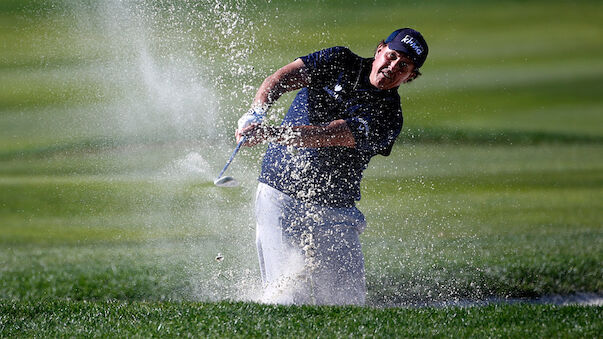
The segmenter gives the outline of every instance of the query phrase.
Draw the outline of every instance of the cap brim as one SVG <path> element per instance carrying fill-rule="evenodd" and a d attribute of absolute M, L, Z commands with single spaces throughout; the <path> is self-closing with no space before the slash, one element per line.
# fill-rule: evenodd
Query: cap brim
<path fill-rule="evenodd" d="M 388 44 L 388 47 L 392 50 L 394 50 L 402 53 L 415 63 L 416 66 L 417 62 L 418 58 L 414 55 L 414 53 L 410 51 L 402 44 L 398 44 L 391 42 L 393 43 Z"/>

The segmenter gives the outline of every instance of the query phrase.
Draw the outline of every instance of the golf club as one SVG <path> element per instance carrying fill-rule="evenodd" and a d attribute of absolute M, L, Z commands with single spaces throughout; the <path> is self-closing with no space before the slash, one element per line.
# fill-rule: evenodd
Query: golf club
<path fill-rule="evenodd" d="M 246 141 L 246 137 L 243 137 L 239 142 L 224 167 L 220 172 L 216 179 L 214 180 L 214 184 L 219 187 L 235 187 L 239 185 L 238 181 L 234 177 L 229 176 L 221 177 L 224 173 L 245 141 Z"/>

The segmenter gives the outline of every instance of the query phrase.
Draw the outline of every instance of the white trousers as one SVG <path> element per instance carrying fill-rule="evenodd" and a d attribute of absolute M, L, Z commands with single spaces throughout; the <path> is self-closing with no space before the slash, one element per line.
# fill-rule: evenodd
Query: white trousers
<path fill-rule="evenodd" d="M 325 304 L 340 305 L 349 304 L 364 305 L 366 292 L 364 262 L 359 236 L 366 226 L 365 218 L 357 208 L 336 208 L 303 203 L 265 184 L 259 183 L 256 196 L 256 242 L 264 290 L 262 302 L 282 304 Z"/>

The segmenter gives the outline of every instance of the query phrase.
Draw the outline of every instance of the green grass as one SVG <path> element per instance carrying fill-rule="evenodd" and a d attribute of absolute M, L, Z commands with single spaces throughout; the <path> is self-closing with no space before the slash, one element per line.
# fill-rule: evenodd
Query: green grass
<path fill-rule="evenodd" d="M 318 337 L 514 337 L 597 337 L 601 330 L 601 308 L 583 307 L 561 307 L 541 305 L 496 305 L 480 308 L 371 309 L 369 313 L 364 308 L 348 307 L 307 307 L 260 306 L 255 304 L 222 302 L 212 304 L 186 303 L 102 302 L 50 301 L 43 303 L 32 303 L 0 302 L 0 329 L 5 336 L 97 337 L 112 336 L 170 337 L 205 336 L 232 337 L 255 337 L 278 336 L 313 338 Z"/>
<path fill-rule="evenodd" d="M 521 304 L 439 308 L 414 306 L 455 302 L 539 297 L 582 293 L 603 294 L 603 218 L 603 102 L 600 97 L 603 76 L 602 5 L 596 1 L 510 1 L 506 2 L 460 1 L 417 2 L 393 1 L 291 1 L 248 2 L 244 11 L 225 1 L 226 18 L 208 2 L 179 1 L 174 12 L 166 2 L 144 7 L 144 15 L 120 20 L 121 11 L 104 11 L 101 2 L 0 1 L 0 336 L 229 336 L 527 337 L 597 337 L 601 330 L 601 306 L 562 306 Z M 367 265 L 368 307 L 288 307 L 255 304 L 261 287 L 254 245 L 253 197 L 262 149 L 243 150 L 229 170 L 243 185 L 228 191 L 211 184 L 232 149 L 232 124 L 245 109 L 265 75 L 299 56 L 324 47 L 344 44 L 362 56 L 370 56 L 377 42 L 402 25 L 417 27 L 426 35 L 431 51 L 421 79 L 400 88 L 406 126 L 390 157 L 375 157 L 365 174 L 359 206 L 370 223 L 362 238 Z M 273 109 L 278 120 L 294 96 L 288 93 Z M 226 259 L 215 262 L 218 252 Z"/>
<path fill-rule="evenodd" d="M 602 204 L 603 160 L 588 156 L 601 151 L 599 145 L 495 146 L 410 145 L 396 148 L 390 157 L 376 159 L 367 171 L 360 206 L 370 222 L 364 237 L 370 305 L 396 305 L 448 300 L 541 296 L 585 292 L 602 293 L 600 258 L 603 254 L 600 215 Z M 61 167 L 64 157 L 6 161 L 14 173 L 26 164 L 31 174 L 18 176 L 8 172 L 1 181 L 1 205 L 5 268 L 0 282 L 6 297 L 24 299 L 47 296 L 75 299 L 130 299 L 155 300 L 169 297 L 176 300 L 236 297 L 243 290 L 257 283 L 257 264 L 244 258 L 253 257 L 253 221 L 251 215 L 254 175 L 234 172 L 243 182 L 243 187 L 235 190 L 219 190 L 201 178 L 184 180 L 166 177 L 138 163 L 139 175 L 117 177 L 116 173 L 131 171 L 124 153 L 95 154 L 110 165 L 86 168 L 84 157 L 80 158 L 80 174 L 74 175 L 69 166 Z M 148 161 L 150 153 L 171 154 L 160 148 L 126 156 L 146 160 L 151 168 L 162 161 Z M 227 264 L 217 264 L 213 259 L 219 251 L 227 256 Z M 209 282 L 205 290 L 195 289 L 200 280 Z M 220 275 L 232 276 L 220 287 Z M 96 282 L 108 280 L 113 283 L 100 287 Z"/>

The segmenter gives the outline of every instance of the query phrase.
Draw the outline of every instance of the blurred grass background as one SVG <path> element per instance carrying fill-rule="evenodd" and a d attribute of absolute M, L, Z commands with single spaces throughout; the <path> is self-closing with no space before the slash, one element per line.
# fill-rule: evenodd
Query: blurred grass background
<path fill-rule="evenodd" d="M 261 150 L 244 150 L 230 170 L 244 185 L 234 190 L 218 190 L 210 184 L 232 148 L 231 130 L 264 77 L 294 58 L 331 45 L 346 45 L 361 56 L 370 56 L 378 42 L 398 27 L 412 26 L 424 33 L 431 50 L 420 79 L 400 88 L 406 126 L 391 156 L 375 158 L 366 172 L 360 206 L 370 224 L 364 236 L 370 306 L 396 305 L 469 298 L 532 297 L 554 294 L 602 293 L 603 234 L 601 212 L 603 208 L 603 44 L 603 5 L 597 1 L 437 1 L 428 3 L 404 1 L 334 1 L 198 2 L 182 1 L 139 4 L 140 16 L 102 17 L 100 2 L 1 0 L 0 13 L 0 298 L 32 301 L 42 297 L 82 300 L 180 300 L 253 299 L 260 281 L 255 256 L 252 208 L 254 184 Z M 281 115 L 294 94 L 284 96 L 274 110 Z M 170 98 L 194 102 L 170 107 Z M 213 258 L 220 252 L 226 259 L 219 264 Z M 156 93 L 144 86 L 162 84 Z M 203 160 L 186 161 L 192 153 Z M 159 76 L 149 83 L 144 76 Z M 165 101 L 153 100 L 166 93 Z"/>

